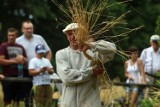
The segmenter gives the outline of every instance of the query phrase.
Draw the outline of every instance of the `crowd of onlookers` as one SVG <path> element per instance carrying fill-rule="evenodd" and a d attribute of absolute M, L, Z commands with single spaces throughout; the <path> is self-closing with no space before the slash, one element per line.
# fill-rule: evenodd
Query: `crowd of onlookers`
<path fill-rule="evenodd" d="M 50 107 L 52 102 L 52 91 L 50 76 L 54 71 L 53 67 L 50 61 L 52 58 L 52 54 L 51 50 L 46 42 L 42 36 L 33 33 L 34 29 L 33 23 L 30 21 L 23 21 L 22 24 L 22 31 L 23 33 L 20 37 L 18 34 L 18 30 L 14 28 L 9 28 L 7 32 L 7 41 L 1 44 L 0 49 L 0 64 L 2 68 L 2 74 L 0 74 L 0 79 L 9 78 L 9 77 L 22 78 L 24 77 L 31 78 L 33 82 L 24 82 L 6 81 L 2 81 L 2 87 L 4 95 L 4 107 L 12 103 L 17 107 L 19 107 L 19 101 L 23 99 L 25 102 L 25 107 L 32 107 L 33 102 L 30 97 L 33 93 L 31 93 L 34 85 L 34 94 L 35 103 L 37 107 Z M 92 40 L 86 41 L 82 44 L 78 41 L 77 36 L 77 31 L 82 27 L 77 23 L 72 23 L 67 25 L 63 32 L 66 36 L 69 43 L 69 47 L 57 51 L 56 56 L 56 64 L 57 72 L 61 79 L 63 83 L 63 91 L 61 101 L 61 107 L 100 107 L 101 103 L 99 94 L 98 81 L 97 76 L 103 74 L 105 68 L 104 68 L 103 64 L 107 62 L 113 58 L 116 51 L 115 44 L 104 40 L 100 40 L 96 41 Z M 152 35 L 150 39 L 151 46 L 143 50 L 139 59 L 138 52 L 138 48 L 133 46 L 128 49 L 128 53 L 129 59 L 124 63 L 125 75 L 127 78 L 127 83 L 146 84 L 153 84 L 157 81 L 155 79 L 145 75 L 145 72 L 152 75 L 155 75 L 160 72 L 160 51 L 159 46 L 160 40 L 160 36 L 156 35 Z M 132 107 L 136 106 L 137 101 L 139 94 L 143 93 L 144 94 L 143 90 L 141 90 L 136 86 L 132 87 L 126 87 L 126 95 L 130 95 L 130 103 Z"/>
<path fill-rule="evenodd" d="M 2 81 L 2 88 L 4 95 L 4 107 L 5 107 L 9 104 L 13 103 L 14 107 L 19 107 L 19 101 L 23 99 L 25 103 L 25 107 L 31 107 L 33 103 L 32 99 L 29 97 L 33 96 L 31 92 L 33 84 L 35 87 L 34 91 L 37 93 L 34 93 L 35 100 L 37 107 L 50 107 L 52 98 L 52 89 L 50 85 L 50 79 L 49 74 L 54 72 L 52 71 L 54 71 L 50 61 L 52 57 L 52 53 L 51 50 L 46 42 L 41 35 L 34 34 L 34 27 L 31 21 L 25 21 L 23 22 L 22 23 L 22 33 L 23 33 L 20 37 L 18 34 L 18 30 L 15 28 L 8 28 L 6 38 L 7 36 L 7 41 L 1 44 L 0 49 L 0 63 L 2 70 L 2 75 L 0 75 L 0 79 L 8 78 L 12 77 L 19 78 L 27 77 L 32 79 L 33 83 L 31 82 L 17 82 L 13 80 L 14 81 Z"/>

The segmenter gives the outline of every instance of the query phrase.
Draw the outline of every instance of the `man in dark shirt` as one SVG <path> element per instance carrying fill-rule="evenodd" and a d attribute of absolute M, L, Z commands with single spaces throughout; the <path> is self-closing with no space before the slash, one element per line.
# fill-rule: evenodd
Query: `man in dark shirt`
<path fill-rule="evenodd" d="M 28 63 L 26 56 L 26 54 L 24 48 L 20 45 L 16 43 L 15 44 L 15 39 L 16 39 L 18 35 L 18 31 L 14 28 L 9 28 L 7 32 L 7 37 L 8 41 L 5 43 L 1 44 L 0 49 L 0 63 L 2 67 L 3 75 L 6 77 L 17 77 L 18 75 L 18 64 L 20 64 L 24 65 Z M 5 107 L 13 101 L 14 101 L 14 105 L 17 107 L 19 107 L 19 103 L 18 103 L 20 99 L 24 97 L 23 94 L 24 92 L 22 83 L 17 83 L 13 81 L 3 81 L 2 84 L 4 95 L 4 107 Z"/>

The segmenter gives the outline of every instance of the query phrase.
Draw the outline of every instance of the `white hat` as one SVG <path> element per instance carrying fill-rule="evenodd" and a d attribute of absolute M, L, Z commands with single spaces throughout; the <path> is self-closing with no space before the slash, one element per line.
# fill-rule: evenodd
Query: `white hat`
<path fill-rule="evenodd" d="M 68 25 L 67 25 L 65 29 L 62 30 L 64 34 L 66 31 L 77 29 L 79 28 L 78 23 L 72 23 Z"/>
<path fill-rule="evenodd" d="M 158 35 L 152 35 L 150 39 L 150 41 L 159 41 L 160 40 L 160 36 Z"/>

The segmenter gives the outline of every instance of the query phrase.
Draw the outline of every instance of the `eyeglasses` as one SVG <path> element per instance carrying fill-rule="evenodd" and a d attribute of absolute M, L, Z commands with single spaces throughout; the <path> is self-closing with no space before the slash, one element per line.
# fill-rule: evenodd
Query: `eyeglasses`
<path fill-rule="evenodd" d="M 24 27 L 22 28 L 28 30 L 29 29 L 33 29 L 33 27 L 30 27 L 26 28 Z"/>

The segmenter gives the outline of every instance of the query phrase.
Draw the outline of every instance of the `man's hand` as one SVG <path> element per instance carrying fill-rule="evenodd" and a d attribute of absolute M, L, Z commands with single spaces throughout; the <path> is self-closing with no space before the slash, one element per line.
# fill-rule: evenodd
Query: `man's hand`
<path fill-rule="evenodd" d="M 0 80 L 2 80 L 6 77 L 4 75 L 0 75 Z"/>
<path fill-rule="evenodd" d="M 142 80 L 142 84 L 146 84 L 147 83 L 146 80 Z"/>
<path fill-rule="evenodd" d="M 47 67 L 47 70 L 49 74 L 52 74 L 54 71 L 54 69 L 52 68 Z"/>
<path fill-rule="evenodd" d="M 92 65 L 93 74 L 96 75 L 102 74 L 104 72 L 104 68 L 101 66 L 94 65 L 93 67 Z"/>
<path fill-rule="evenodd" d="M 21 55 L 17 55 L 16 57 L 16 61 L 21 64 L 24 64 L 24 57 Z"/>
<path fill-rule="evenodd" d="M 133 77 L 129 74 L 128 73 L 128 78 L 129 80 L 133 80 Z"/>
<path fill-rule="evenodd" d="M 84 45 L 80 44 L 78 45 L 79 51 L 85 52 L 86 51 L 89 49 L 90 49 L 90 45 L 88 43 L 82 44 Z"/>
<path fill-rule="evenodd" d="M 46 72 L 47 68 L 48 67 L 44 67 L 40 69 L 39 72 L 41 73 L 42 72 Z"/>

